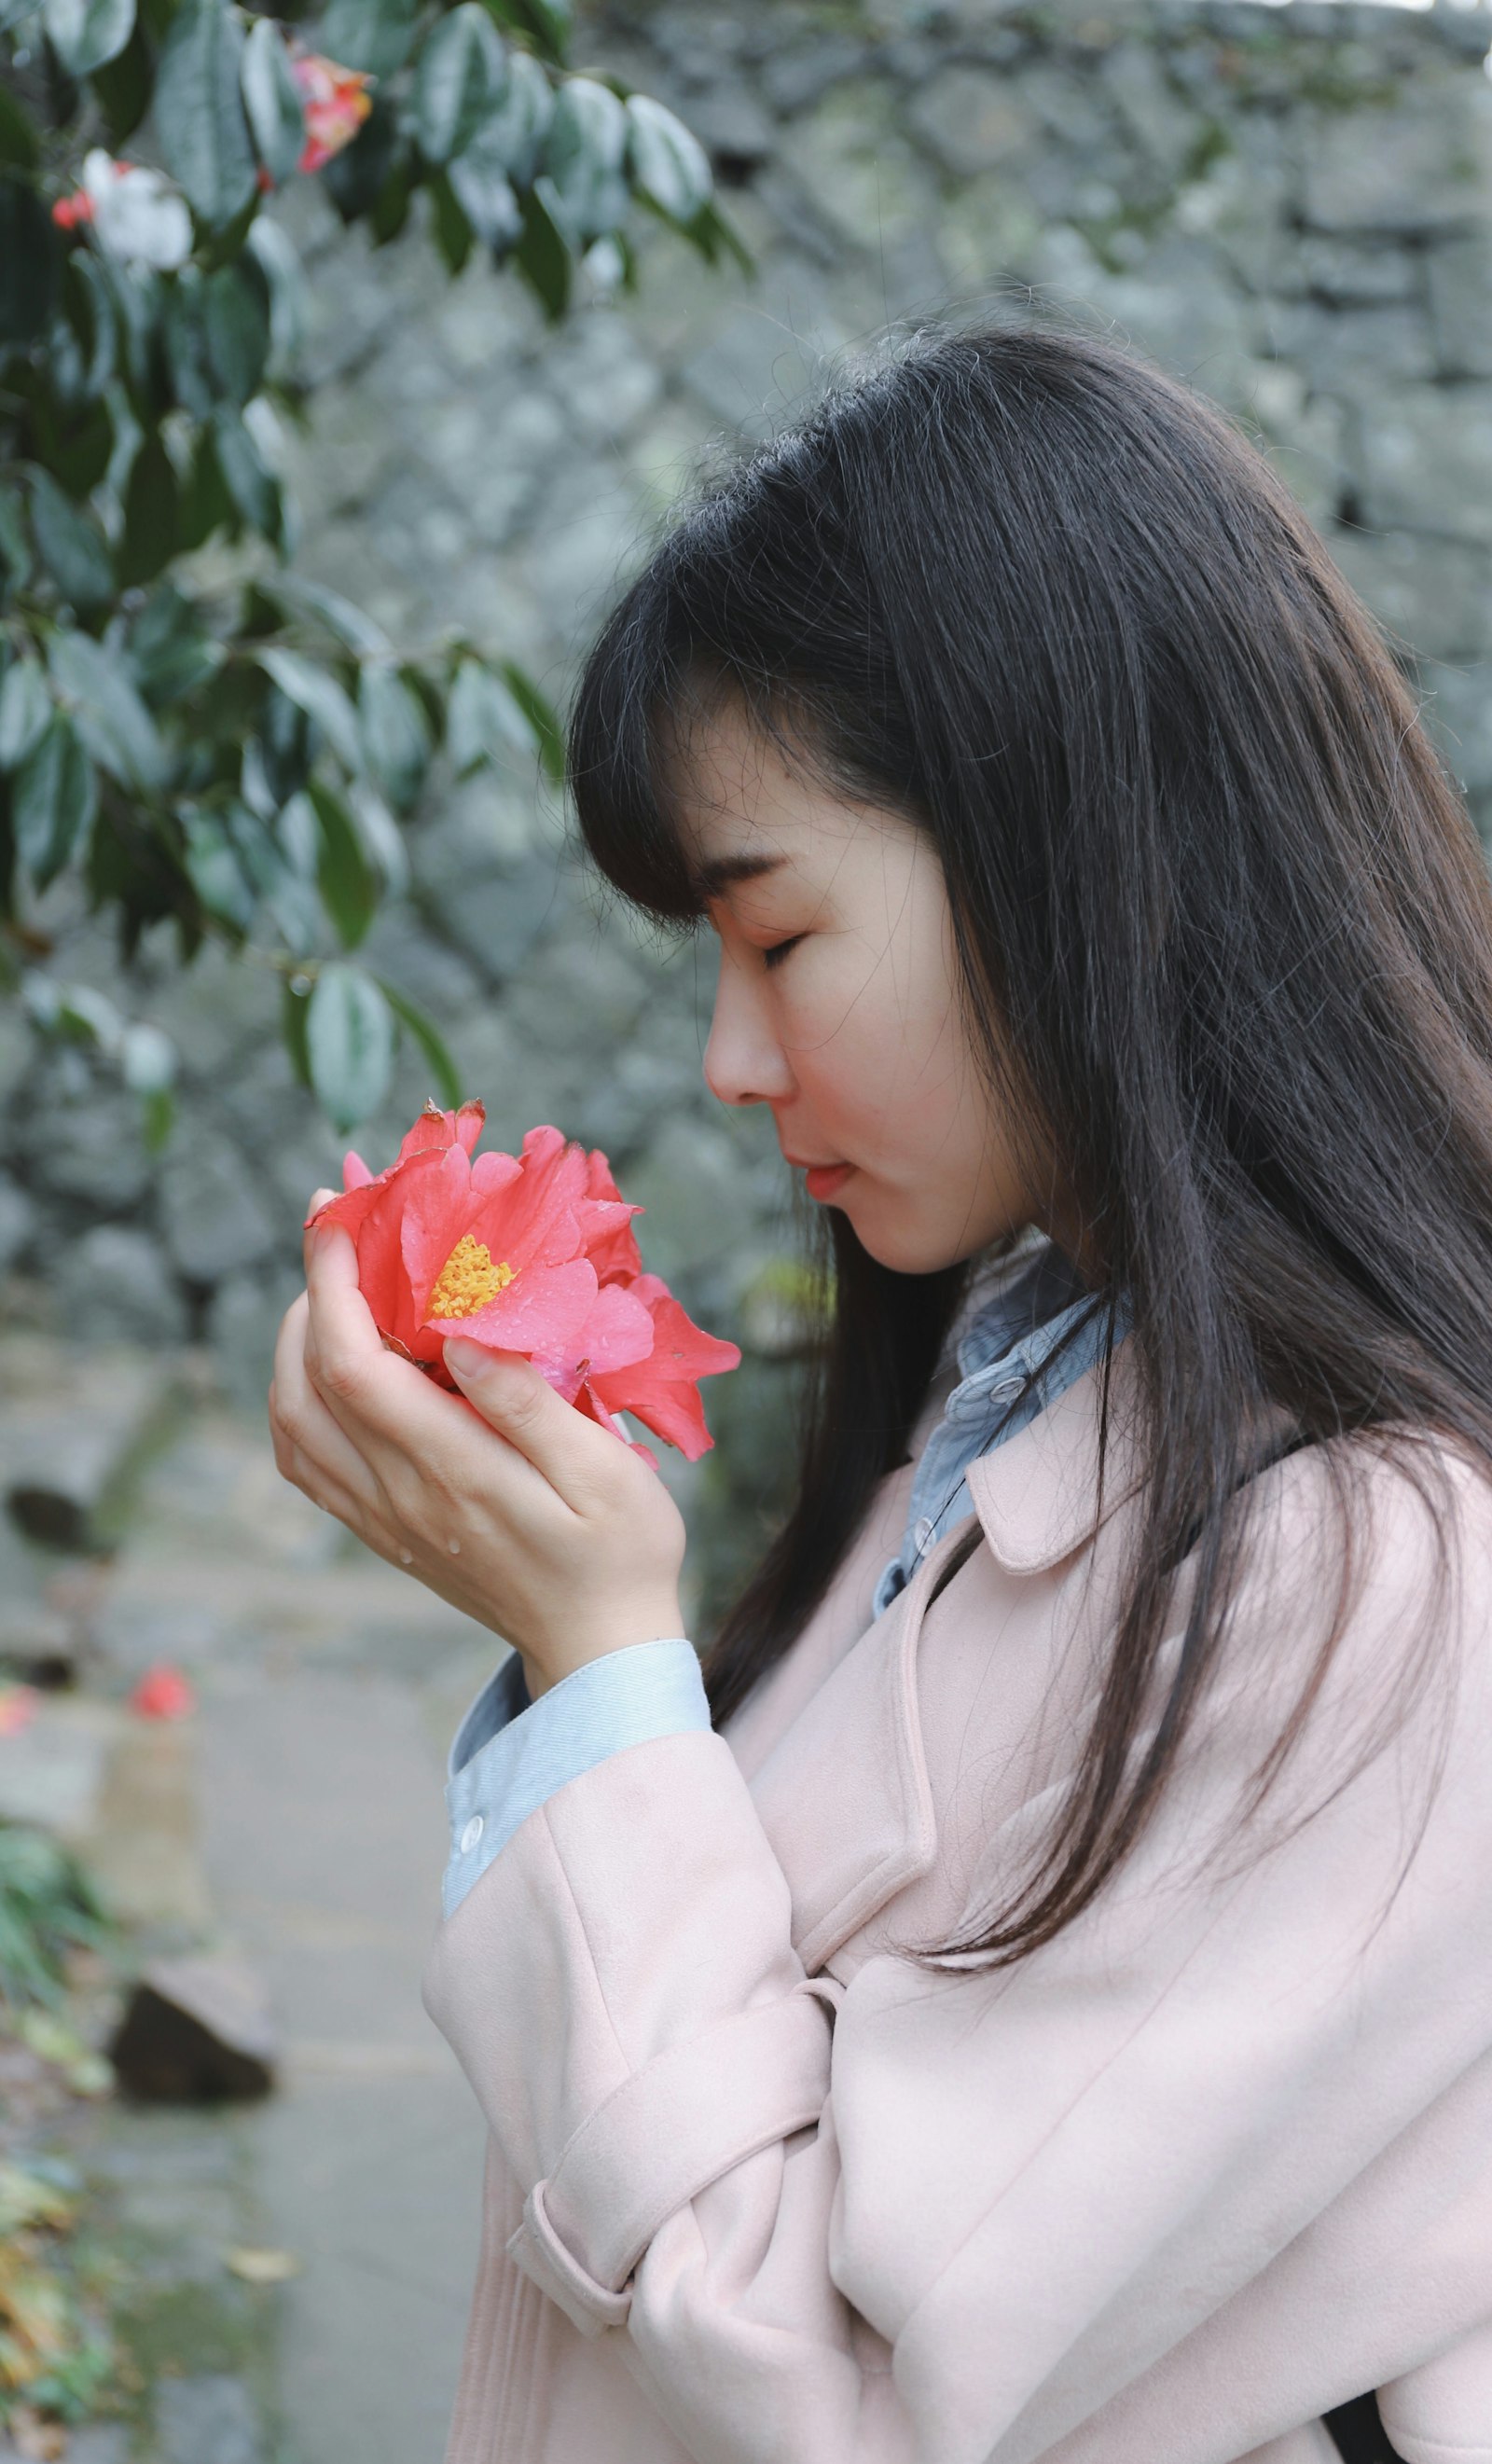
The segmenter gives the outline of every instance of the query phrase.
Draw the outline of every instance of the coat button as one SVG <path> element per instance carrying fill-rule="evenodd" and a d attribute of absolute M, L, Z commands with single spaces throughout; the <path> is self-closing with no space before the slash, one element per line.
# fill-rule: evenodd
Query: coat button
<path fill-rule="evenodd" d="M 483 1835 L 484 1821 L 480 1815 L 473 1815 L 466 1823 L 460 1836 L 459 1846 L 461 1854 L 468 1854 L 475 1847 Z"/>

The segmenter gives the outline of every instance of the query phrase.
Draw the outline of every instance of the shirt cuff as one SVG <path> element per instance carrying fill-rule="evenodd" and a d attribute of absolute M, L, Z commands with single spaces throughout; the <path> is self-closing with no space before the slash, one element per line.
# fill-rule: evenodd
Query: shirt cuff
<path fill-rule="evenodd" d="M 529 1704 L 519 1656 L 515 1652 L 473 1703 L 457 1730 L 450 1751 L 446 1799 L 450 1827 L 451 1853 L 443 1882 L 443 1910 L 448 1918 L 529 1815 L 552 1794 L 617 1751 L 659 1738 L 712 1727 L 710 1709 L 694 1647 L 681 1637 L 630 1645 L 586 1663 Z"/>

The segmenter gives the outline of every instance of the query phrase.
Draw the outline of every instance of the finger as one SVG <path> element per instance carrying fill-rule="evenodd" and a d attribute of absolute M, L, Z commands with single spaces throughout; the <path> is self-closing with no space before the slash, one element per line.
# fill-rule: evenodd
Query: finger
<path fill-rule="evenodd" d="M 462 1338 L 450 1338 L 444 1346 L 444 1361 L 465 1397 L 485 1421 L 526 1459 L 566 1504 L 579 1513 L 592 1504 L 607 1471 L 615 1468 L 615 1441 L 565 1402 L 528 1360 L 516 1354 L 493 1352 Z"/>
<path fill-rule="evenodd" d="M 321 1206 L 328 1202 L 337 1193 L 325 1187 L 319 1187 L 313 1193 L 302 1235 L 303 1259 L 305 1269 L 309 1277 L 311 1249 L 315 1236 L 312 1229 L 312 1221 Z"/>
<path fill-rule="evenodd" d="M 294 1448 L 348 1494 L 360 1500 L 363 1512 L 375 1512 L 382 1497 L 374 1471 L 329 1410 L 308 1376 L 305 1354 L 309 1319 L 308 1296 L 303 1293 L 286 1313 L 276 1342 L 269 1414 L 275 1438 L 277 1462 Z M 298 1485 L 304 1485 L 281 1460 L 280 1469 Z"/>

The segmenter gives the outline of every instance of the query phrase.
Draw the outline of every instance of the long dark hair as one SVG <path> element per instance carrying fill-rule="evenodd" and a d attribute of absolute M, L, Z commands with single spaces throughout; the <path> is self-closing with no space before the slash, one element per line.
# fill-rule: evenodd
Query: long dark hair
<path fill-rule="evenodd" d="M 704 488 L 622 598 L 586 664 L 572 715 L 570 781 L 586 844 L 614 886 L 660 918 L 697 913 L 676 825 L 690 712 L 730 693 L 839 785 L 925 825 L 943 862 L 969 1008 L 997 1084 L 1079 1206 L 1101 1293 L 1128 1297 L 1146 1480 L 1139 1531 L 1092 1730 L 1040 1869 L 966 1947 L 1004 1962 L 1048 1939 L 1093 1898 L 1152 1812 L 1224 1637 L 1248 1501 L 1251 1432 L 1273 1408 L 1305 1441 L 1444 1435 L 1492 1465 L 1492 889 L 1474 831 L 1385 643 L 1264 459 L 1214 409 L 1120 350 L 1064 334 L 930 330 L 834 387 L 804 421 Z M 801 1632 L 885 1471 L 903 1458 L 964 1280 L 960 1269 L 910 1278 L 878 1265 L 835 1219 L 836 1305 L 807 1420 L 798 1505 L 715 1640 L 706 1676 L 720 1722 Z M 1192 1576 L 1180 1646 L 1167 1678 L 1158 1664 L 1180 1561 Z M 1300 1726 L 1340 1629 L 1339 1617 L 1290 1727 Z"/>

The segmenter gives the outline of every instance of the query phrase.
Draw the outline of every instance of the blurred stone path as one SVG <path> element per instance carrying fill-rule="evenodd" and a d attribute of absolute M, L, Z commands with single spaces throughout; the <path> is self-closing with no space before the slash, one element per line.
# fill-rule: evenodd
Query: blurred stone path
<path fill-rule="evenodd" d="M 458 1713 L 494 1663 L 494 1640 L 377 1560 L 277 1479 L 264 1427 L 211 1408 L 197 1411 L 144 1481 L 99 1637 L 112 1663 L 132 1670 L 169 1650 L 200 1687 L 202 1845 L 211 1903 L 223 1933 L 252 1957 L 266 1980 L 286 2045 L 281 2092 L 245 2120 L 263 2234 L 303 2262 L 282 2296 L 279 2387 L 283 2464 L 440 2464 L 474 2264 L 482 2133 L 472 2096 L 419 2001 L 419 1976 L 437 1919 L 446 1834 L 441 1792 L 446 1743 Z"/>
<path fill-rule="evenodd" d="M 419 1976 L 436 1925 L 446 1840 L 441 1781 L 448 1737 L 501 1646 L 360 1547 L 277 1478 L 264 1425 L 198 1395 L 136 1478 L 120 1547 L 89 1605 L 84 1695 L 56 1698 L 58 1720 L 125 1719 L 111 1706 L 153 1661 L 174 1661 L 197 1687 L 199 1710 L 180 1727 L 131 1726 L 154 1804 L 116 1804 L 95 1852 L 127 1882 L 150 1827 L 143 1940 L 169 1947 L 205 1941 L 247 1955 L 266 1982 L 284 2045 L 278 2091 L 264 2103 L 211 2113 L 100 2111 L 99 2143 L 87 2159 L 148 2232 L 158 2209 L 172 2231 L 195 2237 L 203 2279 L 230 2303 L 259 2304 L 267 2368 L 217 2350 L 156 2391 L 155 2464 L 441 2464 L 475 2259 L 483 2135 L 473 2098 L 419 2001 Z M 223 2270 L 226 2246 L 245 2240 L 289 2252 L 300 2265 L 291 2282 L 249 2297 Z M 98 2431 L 99 2464 L 124 2464 L 121 2431 Z"/>

